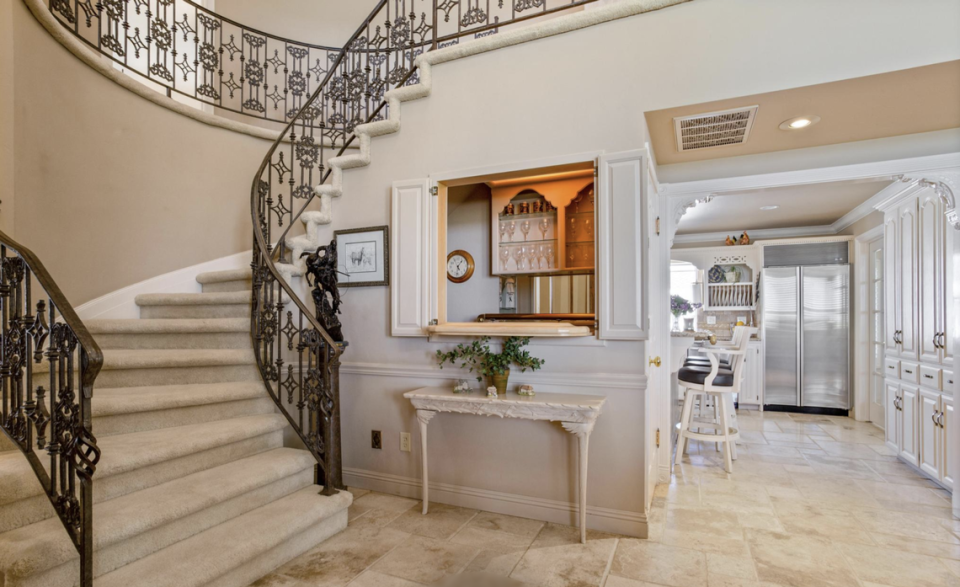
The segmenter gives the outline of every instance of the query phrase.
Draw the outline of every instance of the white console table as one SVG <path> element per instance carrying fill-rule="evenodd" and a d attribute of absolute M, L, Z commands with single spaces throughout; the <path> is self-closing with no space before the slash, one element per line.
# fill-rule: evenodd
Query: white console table
<path fill-rule="evenodd" d="M 489 398 L 476 391 L 472 394 L 455 394 L 448 388 L 422 388 L 403 394 L 416 409 L 421 434 L 423 506 L 422 513 L 427 514 L 429 502 L 427 444 L 427 424 L 437 413 L 446 412 L 529 420 L 559 421 L 564 429 L 578 437 L 579 445 L 579 519 L 582 542 L 586 543 L 586 493 L 589 438 L 606 398 L 601 396 L 548 393 L 539 393 L 533 397 L 521 396 L 511 392 L 504 398 Z"/>

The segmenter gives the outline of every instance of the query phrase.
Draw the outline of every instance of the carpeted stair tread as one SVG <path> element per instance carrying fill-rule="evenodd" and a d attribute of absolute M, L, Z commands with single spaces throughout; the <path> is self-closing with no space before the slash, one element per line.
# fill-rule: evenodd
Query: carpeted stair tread
<path fill-rule="evenodd" d="M 94 541 L 95 551 L 152 530 L 313 467 L 317 462 L 308 451 L 289 448 L 278 448 L 98 504 L 95 508 Z M 76 551 L 57 517 L 0 534 L 0 567 L 11 575 L 23 577 L 51 569 L 77 557 Z"/>
<path fill-rule="evenodd" d="M 152 369 L 252 365 L 256 365 L 256 358 L 251 349 L 111 349 L 104 352 L 104 360 L 101 372 L 112 370 Z M 34 373 L 49 373 L 49 362 L 44 361 L 34 366 Z"/>
<path fill-rule="evenodd" d="M 92 334 L 117 334 L 204 333 L 219 333 L 248 332 L 250 328 L 250 318 L 199 318 L 195 319 L 96 319 L 83 322 Z"/>
<path fill-rule="evenodd" d="M 205 585 L 291 539 L 323 521 L 344 511 L 352 502 L 352 495 L 344 490 L 330 497 L 318 495 L 320 487 L 310 486 L 281 499 L 235 518 L 98 578 L 94 587 L 197 587 Z"/>
<path fill-rule="evenodd" d="M 196 281 L 201 284 L 207 284 L 246 280 L 252 281 L 252 272 L 250 268 L 218 271 L 199 273 L 196 278 Z"/>
<path fill-rule="evenodd" d="M 281 430 L 288 424 L 281 414 L 263 414 L 213 422 L 109 436 L 97 440 L 103 456 L 97 466 L 96 478 L 100 479 L 166 461 Z M 26 459 L 18 452 L 0 453 L 0 505 L 39 495 L 42 489 Z M 46 466 L 49 461 L 41 452 L 41 462 Z"/>
<path fill-rule="evenodd" d="M 192 293 L 175 293 L 141 294 L 136 296 L 135 301 L 138 306 L 174 306 L 213 305 L 234 305 L 251 304 L 251 291 L 237 291 L 232 292 Z"/>
<path fill-rule="evenodd" d="M 268 397 L 263 383 L 258 381 L 237 381 L 220 383 L 153 386 L 97 389 L 92 404 L 92 417 L 100 417 L 181 408 Z"/>

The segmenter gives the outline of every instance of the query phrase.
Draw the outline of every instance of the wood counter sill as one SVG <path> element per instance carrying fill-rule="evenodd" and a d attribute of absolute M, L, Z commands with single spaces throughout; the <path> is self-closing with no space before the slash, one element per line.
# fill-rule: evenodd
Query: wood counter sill
<path fill-rule="evenodd" d="M 592 330 L 586 326 L 577 326 L 569 323 L 561 322 L 489 322 L 479 323 L 470 322 L 466 323 L 448 323 L 431 326 L 427 329 L 430 334 L 445 336 L 485 336 L 508 337 L 512 336 L 533 337 L 551 337 L 556 338 L 593 336 Z"/>

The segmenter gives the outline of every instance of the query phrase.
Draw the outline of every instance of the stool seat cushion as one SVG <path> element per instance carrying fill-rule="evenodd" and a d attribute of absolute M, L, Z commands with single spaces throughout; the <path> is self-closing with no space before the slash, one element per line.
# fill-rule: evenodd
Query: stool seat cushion
<path fill-rule="evenodd" d="M 710 366 L 683 366 L 678 373 L 678 379 L 683 382 L 698 384 L 703 385 L 711 370 Z M 731 370 L 720 368 L 712 384 L 715 386 L 732 387 L 733 383 L 733 373 Z"/>
<path fill-rule="evenodd" d="M 710 359 L 706 357 L 688 357 L 684 359 L 684 364 L 703 364 L 710 365 Z M 726 359 L 718 359 L 718 363 L 722 365 L 730 365 L 730 360 Z"/>

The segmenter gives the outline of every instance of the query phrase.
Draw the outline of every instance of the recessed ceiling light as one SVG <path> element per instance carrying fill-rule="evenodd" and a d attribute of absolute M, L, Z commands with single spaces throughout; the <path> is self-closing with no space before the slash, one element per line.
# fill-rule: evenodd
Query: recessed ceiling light
<path fill-rule="evenodd" d="M 766 205 L 768 206 L 764 206 L 760 207 L 760 210 L 765 211 L 769 211 L 778 209 L 780 207 L 777 205 Z"/>
<path fill-rule="evenodd" d="M 804 116 L 792 118 L 781 123 L 779 128 L 783 130 L 798 130 L 806 128 L 820 122 L 820 116 L 810 115 L 808 116 Z"/>

